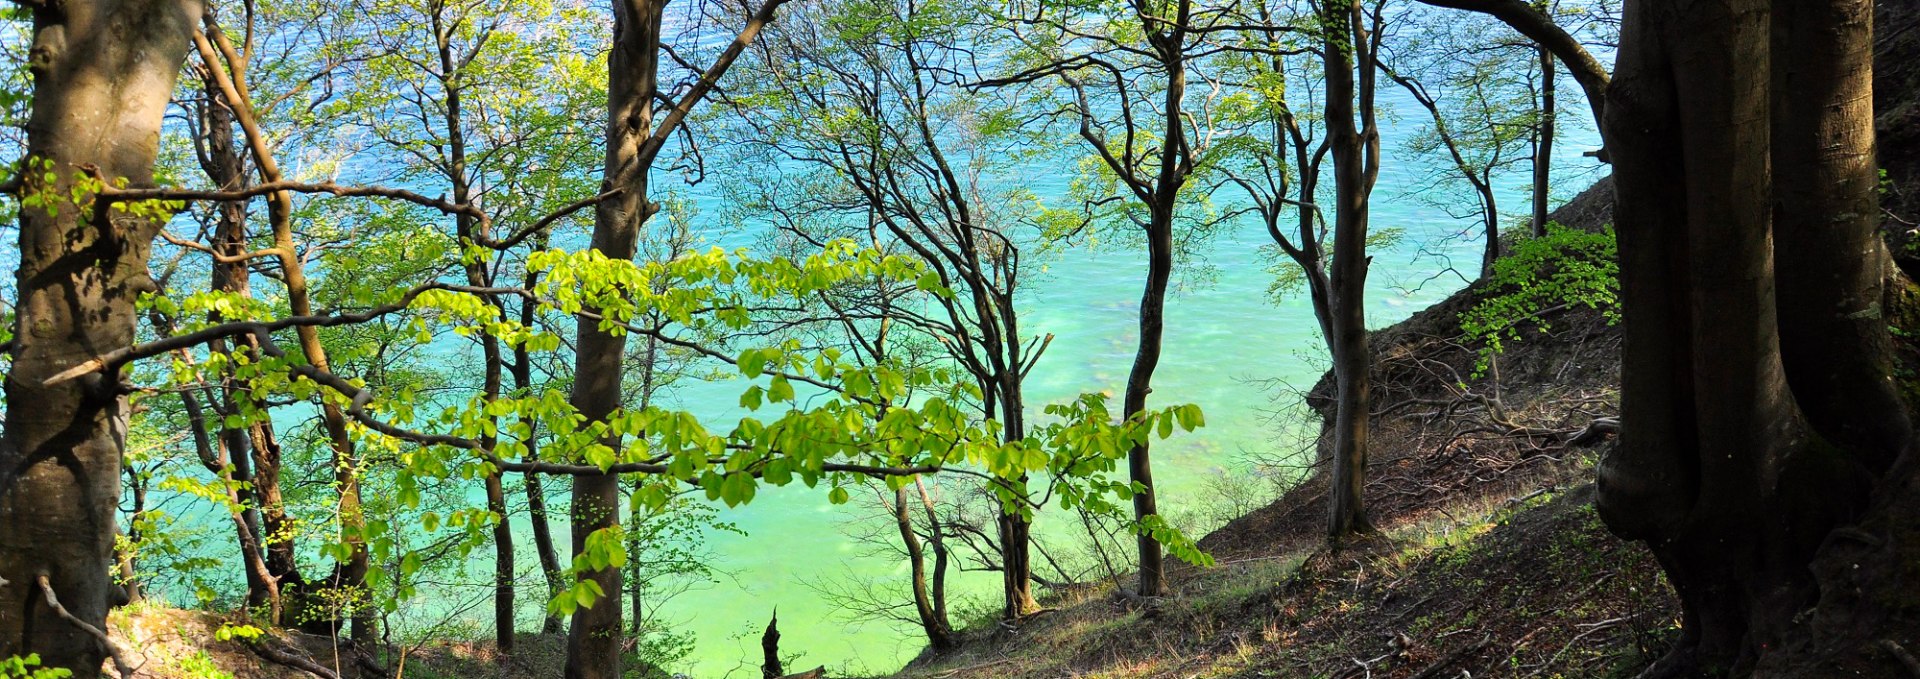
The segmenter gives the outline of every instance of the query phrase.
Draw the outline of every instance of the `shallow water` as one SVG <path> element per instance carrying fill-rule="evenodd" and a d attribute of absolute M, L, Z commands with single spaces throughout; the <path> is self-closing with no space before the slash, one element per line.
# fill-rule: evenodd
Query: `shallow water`
<path fill-rule="evenodd" d="M 1272 455 L 1298 446 L 1271 414 L 1297 402 L 1290 389 L 1309 389 L 1325 368 L 1324 351 L 1308 302 L 1299 295 L 1276 302 L 1269 297 L 1264 230 L 1250 221 L 1227 229 L 1203 248 L 1206 275 L 1176 274 L 1176 293 L 1168 303 L 1166 344 L 1149 405 L 1199 404 L 1207 417 L 1204 429 L 1154 444 L 1155 474 L 1164 513 L 1178 515 L 1186 497 L 1205 495 L 1209 481 L 1221 474 L 1252 474 L 1249 454 Z M 718 515 L 747 533 L 712 532 L 706 544 L 726 576 L 660 603 L 660 620 L 699 639 L 696 652 L 680 670 L 696 677 L 758 677 L 759 633 L 776 608 L 782 622 L 782 647 L 796 670 L 822 664 L 857 675 L 892 672 L 922 649 L 915 628 L 903 624 L 850 620 L 836 613 L 815 586 L 858 578 L 903 578 L 906 564 L 867 555 L 842 532 L 850 522 L 873 513 L 856 505 L 832 506 L 820 489 L 763 488 L 751 504 Z M 1096 390 L 1121 392 L 1133 356 L 1144 255 L 1136 251 L 1105 247 L 1068 249 L 1051 258 L 1044 275 L 1029 283 L 1021 318 L 1023 333 L 1055 336 L 1028 383 L 1028 403 L 1035 414 L 1046 404 Z M 1368 289 L 1368 322 L 1373 328 L 1388 325 L 1449 295 L 1465 282 L 1445 269 L 1476 270 L 1481 246 L 1476 224 L 1454 218 L 1415 193 L 1435 160 L 1408 156 L 1402 143 L 1420 128 L 1425 114 L 1394 89 L 1381 95 L 1405 120 L 1383 116 L 1383 168 L 1373 205 L 1373 227 L 1405 229 L 1401 243 L 1375 253 Z M 490 550 L 478 550 L 469 558 L 475 586 L 423 592 L 408 606 L 434 620 L 450 615 L 479 628 L 489 620 L 482 579 L 491 567 Z M 1556 154 L 1556 198 L 1569 197 L 1597 177 L 1597 163 L 1580 155 L 1598 145 L 1592 131 L 1563 129 Z M 661 405 L 689 409 L 716 424 L 738 416 L 739 383 L 686 384 L 663 395 Z M 751 238 L 725 222 L 716 198 L 695 193 L 697 229 L 709 243 L 737 247 Z M 965 601 L 996 609 L 998 575 L 964 572 L 950 586 L 959 625 Z M 1043 179 L 1029 187 L 1043 199 L 1063 195 L 1073 167 L 1066 161 L 1058 167 L 1034 167 L 1022 177 Z M 522 629 L 536 629 L 545 589 L 540 577 L 527 570 L 520 591 Z M 1526 210 L 1526 178 L 1508 177 L 1499 198 L 1510 217 Z M 564 481 L 549 482 L 556 540 L 566 548 Z M 1062 517 L 1042 512 L 1035 530 L 1041 537 L 1074 531 Z M 537 563 L 523 516 L 515 529 L 523 568 Z M 203 523 L 220 532 L 224 520 L 206 514 Z M 1571 96 L 1562 110 L 1585 112 Z M 230 550 L 223 537 L 211 543 Z"/>
<path fill-rule="evenodd" d="M 1166 345 L 1150 405 L 1197 403 L 1206 414 L 1206 427 L 1154 445 L 1155 472 L 1164 511 L 1177 512 L 1182 496 L 1203 492 L 1208 479 L 1220 473 L 1250 474 L 1247 454 L 1283 451 L 1292 443 L 1269 413 L 1296 400 L 1279 384 L 1308 389 L 1325 368 L 1324 351 L 1310 307 L 1301 295 L 1274 303 L 1261 246 L 1270 241 L 1259 225 L 1249 222 L 1227 230 L 1204 249 L 1213 276 L 1175 278 L 1180 290 L 1168 304 Z M 859 510 L 831 506 L 819 490 L 789 488 L 764 490 L 751 505 L 721 513 L 749 535 L 714 534 L 709 544 L 733 577 L 668 601 L 662 611 L 679 627 L 699 634 L 700 647 L 686 671 L 696 677 L 757 676 L 758 634 L 776 607 L 782 622 L 782 649 L 800 656 L 789 669 L 819 665 L 873 673 L 891 672 L 922 648 L 914 627 L 837 617 L 820 594 L 805 584 L 861 577 L 905 576 L 906 564 L 865 556 L 840 531 Z M 1121 391 L 1132 362 L 1144 255 L 1133 251 L 1081 248 L 1063 252 L 1031 288 L 1021 318 L 1024 332 L 1055 337 L 1029 381 L 1032 409 L 1088 391 Z M 1409 120 L 1383 131 L 1384 163 L 1374 202 L 1373 226 L 1405 228 L 1406 239 L 1376 254 L 1368 286 L 1368 322 L 1373 328 L 1388 325 L 1448 296 L 1465 282 L 1444 269 L 1477 270 L 1481 245 L 1473 224 L 1455 219 L 1412 194 L 1428 170 L 1424 160 L 1409 157 L 1400 144 L 1420 127 L 1419 109 L 1409 101 L 1396 101 Z M 1596 178 L 1597 163 L 1580 155 L 1598 145 L 1590 130 L 1563 131 L 1556 155 L 1558 198 L 1567 197 Z M 697 412 L 730 407 L 738 387 L 683 389 L 670 398 Z M 988 607 L 997 601 L 997 574 L 964 574 L 952 590 Z M 1526 210 L 1525 177 L 1514 177 L 1502 191 L 1503 211 L 1518 214 Z M 1042 515 L 1037 532 L 1063 531 L 1061 517 Z M 1033 187 L 1043 197 L 1065 193 L 1064 180 Z M 1070 172 L 1041 169 L 1026 177 L 1063 177 Z"/>

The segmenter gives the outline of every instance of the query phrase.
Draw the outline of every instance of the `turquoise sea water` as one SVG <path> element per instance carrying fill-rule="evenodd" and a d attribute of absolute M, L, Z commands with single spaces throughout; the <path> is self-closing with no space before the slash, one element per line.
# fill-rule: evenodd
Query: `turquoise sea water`
<path fill-rule="evenodd" d="M 1268 413 L 1294 400 L 1280 384 L 1306 389 L 1324 370 L 1324 351 L 1310 307 L 1302 296 L 1273 302 L 1263 247 L 1270 239 L 1251 221 L 1229 229 L 1204 248 L 1207 275 L 1176 276 L 1178 291 L 1168 306 L 1166 348 L 1151 404 L 1197 403 L 1206 413 L 1207 427 L 1155 445 L 1155 472 L 1164 509 L 1176 514 L 1184 496 L 1204 492 L 1211 476 L 1249 473 L 1248 453 L 1273 453 L 1292 445 Z M 844 524 L 873 512 L 829 504 L 820 490 L 789 488 L 764 490 L 751 505 L 720 514 L 747 533 L 710 535 L 709 544 L 731 576 L 671 599 L 660 611 L 677 628 L 697 633 L 701 643 L 687 671 L 694 677 L 757 676 L 758 633 L 777 606 L 782 625 L 782 650 L 802 656 L 792 667 L 827 666 L 879 673 L 893 670 L 921 650 L 915 628 L 896 624 L 854 621 L 836 615 L 812 584 L 846 581 L 851 573 L 866 577 L 904 576 L 906 564 L 867 556 L 842 533 Z M 1031 409 L 1090 391 L 1120 392 L 1132 360 L 1144 256 L 1112 248 L 1079 248 L 1060 253 L 1031 289 L 1022 312 L 1023 332 L 1055 335 L 1029 384 Z M 1406 229 L 1401 243 L 1375 254 L 1368 290 L 1369 326 L 1383 327 L 1445 297 L 1465 283 L 1445 268 L 1476 272 L 1481 245 L 1476 227 L 1418 195 L 1435 161 L 1409 155 L 1402 143 L 1424 123 L 1424 112 L 1396 90 L 1382 95 L 1405 120 L 1385 124 L 1383 170 L 1374 197 L 1373 226 Z M 1558 197 L 1565 198 L 1595 180 L 1598 164 L 1580 154 L 1597 147 L 1597 137 L 1578 123 L 1563 133 L 1556 154 Z M 732 407 L 738 386 L 681 389 L 668 397 L 674 405 L 722 416 Z M 994 605 L 998 576 L 966 573 L 954 587 L 958 595 Z M 1071 167 L 1036 167 L 1022 176 L 1044 178 L 1030 187 L 1043 197 L 1064 194 Z M 1525 177 L 1511 177 L 1502 190 L 1503 212 L 1518 214 L 1526 210 Z M 1063 530 L 1061 517 L 1041 515 L 1040 534 Z M 713 225 L 695 225 L 722 242 L 736 235 Z M 1585 112 L 1567 100 L 1562 110 Z"/>
<path fill-rule="evenodd" d="M 890 672 L 920 652 L 922 643 L 914 626 L 839 615 L 819 588 L 863 578 L 901 585 L 907 564 L 873 554 L 846 536 L 848 527 L 875 517 L 870 494 L 841 507 L 828 503 L 825 491 L 798 486 L 762 489 L 752 503 L 717 514 L 744 532 L 710 531 L 705 542 L 722 575 L 652 604 L 657 623 L 697 637 L 695 652 L 678 670 L 698 679 L 758 676 L 759 632 L 777 608 L 790 670 L 823 665 L 855 676 Z M 1298 449 L 1298 431 L 1285 431 L 1270 414 L 1298 402 L 1291 389 L 1309 389 L 1325 368 L 1325 351 L 1308 303 L 1300 295 L 1276 301 L 1269 294 L 1265 230 L 1250 220 L 1227 229 L 1204 246 L 1199 264 L 1175 275 L 1176 292 L 1168 303 L 1166 344 L 1149 405 L 1199 404 L 1207 417 L 1205 428 L 1154 444 L 1155 475 L 1164 512 L 1175 517 L 1219 475 L 1252 475 L 1250 455 L 1273 456 Z M 1081 246 L 1052 255 L 1044 274 L 1029 282 L 1021 322 L 1024 333 L 1055 336 L 1028 382 L 1031 411 L 1092 391 L 1119 394 L 1133 358 L 1144 255 L 1124 248 Z M 1463 194 L 1451 202 L 1424 192 L 1437 159 L 1411 155 L 1403 145 L 1425 123 L 1424 112 L 1396 90 L 1381 92 L 1394 116 L 1383 116 L 1383 164 L 1373 203 L 1373 227 L 1405 229 L 1397 245 L 1376 251 L 1368 284 L 1368 325 L 1386 326 L 1444 298 L 1466 282 L 1445 269 L 1476 272 L 1481 249 L 1477 222 L 1450 216 L 1448 206 L 1470 204 Z M 424 588 L 397 616 L 425 624 L 464 622 L 468 632 L 433 631 L 433 635 L 486 637 L 491 549 L 471 553 L 466 582 Z M 1556 151 L 1556 198 L 1565 199 L 1598 178 L 1601 165 L 1581 155 L 1599 142 L 1584 120 L 1565 124 Z M 688 382 L 661 395 L 661 406 L 689 409 L 716 426 L 738 416 L 739 382 Z M 524 514 L 516 516 L 522 631 L 536 629 L 545 593 Z M 708 245 L 740 246 L 753 234 L 722 220 L 718 198 L 694 192 L 698 216 L 692 224 Z M 987 610 L 997 607 L 997 573 L 956 573 L 949 587 L 958 612 L 970 601 Z M 1064 195 L 1073 170 L 1070 159 L 1020 173 L 1041 198 Z M 566 550 L 565 480 L 548 481 L 556 542 Z M 1500 195 L 1503 212 L 1516 216 L 1526 210 L 1526 178 L 1507 177 Z M 1042 512 L 1036 534 L 1074 542 L 1076 528 L 1066 517 Z M 225 519 L 205 510 L 184 517 L 211 528 L 213 550 L 228 554 Z M 1563 110 L 1584 112 L 1578 101 L 1562 101 Z M 482 503 L 476 487 L 468 501 Z"/>
<path fill-rule="evenodd" d="M 1289 451 L 1297 444 L 1269 415 L 1295 402 L 1286 386 L 1306 390 L 1324 370 L 1324 351 L 1310 307 L 1302 296 L 1273 301 L 1264 247 L 1271 241 L 1250 219 L 1227 229 L 1205 245 L 1199 263 L 1176 275 L 1177 291 L 1168 304 L 1166 344 L 1150 404 L 1197 403 L 1206 414 L 1207 427 L 1154 445 L 1155 474 L 1164 511 L 1175 516 L 1219 474 L 1252 474 L 1248 457 Z M 817 488 L 764 488 L 751 504 L 718 513 L 745 533 L 713 531 L 705 543 L 724 575 L 657 604 L 658 622 L 698 637 L 696 652 L 680 670 L 694 677 L 758 677 L 758 632 L 777 608 L 786 652 L 799 656 L 790 667 L 826 666 L 856 674 L 892 672 L 922 648 L 915 628 L 890 622 L 852 620 L 837 614 L 817 588 L 860 578 L 900 578 L 906 564 L 872 556 L 845 535 L 848 526 L 873 514 L 871 503 L 833 506 Z M 1091 392 L 1120 393 L 1133 356 L 1144 255 L 1119 247 L 1069 248 L 1049 258 L 1045 274 L 1030 282 L 1021 321 L 1024 333 L 1055 337 L 1028 383 L 1030 409 Z M 1425 124 L 1425 113 L 1396 89 L 1381 92 L 1393 115 L 1383 116 L 1383 164 L 1373 203 L 1373 227 L 1405 229 L 1398 245 L 1375 252 L 1368 289 L 1369 326 L 1385 326 L 1445 297 L 1466 282 L 1445 270 L 1476 271 L 1481 247 L 1477 223 L 1449 216 L 1449 201 L 1423 192 L 1439 158 L 1412 156 L 1403 144 Z M 1567 198 L 1597 177 L 1598 164 L 1580 155 L 1598 145 L 1575 93 L 1562 100 L 1564 126 L 1556 151 L 1556 198 Z M 425 619 L 454 618 L 481 626 L 489 619 L 483 578 L 455 587 L 427 588 L 405 608 Z M 717 424 L 737 415 L 738 383 L 691 383 L 663 394 L 662 405 L 688 409 Z M 708 244 L 740 245 L 752 235 L 725 221 L 717 197 L 696 191 L 694 228 Z M 1029 188 L 1043 199 L 1065 195 L 1073 158 L 1020 171 Z M 997 599 L 995 574 L 955 574 L 952 597 L 992 608 Z M 535 629 L 545 587 L 529 569 L 520 589 L 523 630 Z M 1510 217 L 1526 210 L 1526 178 L 1505 178 L 1499 198 Z M 557 542 L 566 549 L 565 481 L 549 481 Z M 1036 529 L 1043 538 L 1073 532 L 1065 517 L 1042 513 Z M 536 564 L 524 518 L 515 529 L 523 568 Z M 491 569 L 491 550 L 475 550 L 469 570 L 481 577 Z M 206 514 L 205 523 L 220 531 L 224 520 Z M 1471 200 L 1457 193 L 1452 203 L 1465 207 Z"/>

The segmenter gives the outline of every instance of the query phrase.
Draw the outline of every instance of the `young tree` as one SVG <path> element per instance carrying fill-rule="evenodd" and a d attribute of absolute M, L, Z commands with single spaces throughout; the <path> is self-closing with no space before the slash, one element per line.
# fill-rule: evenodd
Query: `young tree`
<path fill-rule="evenodd" d="M 1378 65 L 1390 79 L 1407 91 L 1431 120 L 1407 146 L 1417 154 L 1445 156 L 1445 169 L 1431 173 L 1430 190 L 1466 184 L 1483 237 L 1483 254 L 1478 276 L 1490 276 L 1494 262 L 1502 256 L 1501 219 L 1496 186 L 1516 166 L 1528 159 L 1528 146 L 1533 147 L 1535 208 L 1544 209 L 1550 159 L 1540 155 L 1537 132 L 1547 128 L 1533 92 L 1531 67 L 1536 51 L 1500 41 L 1480 46 L 1488 32 L 1503 30 L 1490 20 L 1433 23 L 1423 26 L 1417 36 L 1403 36 L 1403 49 L 1389 50 Z M 1459 195 L 1452 191 L 1421 191 L 1422 199 L 1458 218 L 1468 216 L 1457 210 Z"/>
<path fill-rule="evenodd" d="M 850 0 L 797 9 L 772 33 L 748 83 L 730 93 L 743 124 L 736 141 L 751 150 L 737 166 L 756 170 L 739 182 L 739 203 L 748 215 L 767 219 L 794 241 L 812 247 L 843 237 L 874 240 L 876 245 L 917 258 L 951 294 L 916 293 L 914 298 L 881 304 L 842 301 L 835 309 L 852 310 L 891 325 L 893 336 L 913 335 L 933 343 L 978 386 L 980 415 L 998 425 L 1003 442 L 1028 438 L 1026 379 L 1050 339 L 1022 329 L 1017 297 L 1039 263 L 1029 250 L 1042 228 L 1020 206 L 1033 200 L 1023 189 L 997 189 L 1018 162 L 1035 157 L 1045 142 L 1010 121 L 1017 114 L 963 90 L 955 75 L 970 67 L 962 45 L 967 29 L 953 7 L 870 0 Z M 1028 480 L 1020 479 L 997 489 L 1004 503 L 997 522 L 1004 619 L 1015 622 L 1038 608 L 1032 593 L 1031 504 Z M 760 168 L 784 164 L 795 171 L 765 174 Z"/>
<path fill-rule="evenodd" d="M 363 648 L 371 646 L 375 637 L 375 624 L 365 588 L 370 562 L 366 544 L 361 485 L 362 461 L 341 405 L 323 400 L 319 404 L 338 500 L 339 544 L 344 547 L 334 572 L 327 581 L 333 608 L 352 618 L 351 639 Z M 236 49 L 211 13 L 203 16 L 204 32 L 195 31 L 192 42 L 242 132 L 262 184 L 272 185 L 285 179 L 255 108 L 247 78 L 248 54 Z M 269 226 L 273 245 L 263 253 L 278 263 L 290 314 L 297 316 L 314 316 L 311 287 L 306 274 L 306 261 L 299 253 L 295 235 L 292 192 L 285 190 L 266 190 Z M 330 359 L 315 325 L 302 325 L 294 328 L 303 360 L 321 371 L 329 370 Z"/>
<path fill-rule="evenodd" d="M 1058 86 L 1052 93 L 1036 93 L 1044 109 L 1055 111 L 1059 123 L 1075 131 L 1097 159 L 1097 178 L 1086 185 L 1088 211 L 1145 241 L 1147 261 L 1139 314 L 1137 349 L 1124 394 L 1123 415 L 1131 419 L 1144 412 L 1163 347 L 1166 303 L 1178 248 L 1204 237 L 1215 222 L 1182 217 L 1183 196 L 1191 200 L 1191 180 L 1202 168 L 1210 121 L 1188 98 L 1190 80 L 1207 81 L 1198 67 L 1215 48 L 1205 44 L 1225 14 L 1187 0 L 1131 0 L 1113 5 L 1022 1 L 1008 3 L 1000 13 L 1010 33 L 1009 73 L 981 81 L 982 86 L 1037 85 Z M 1149 447 L 1143 440 L 1128 451 L 1137 541 L 1140 596 L 1160 596 L 1165 588 L 1161 539 L 1172 531 L 1158 512 Z"/>
<path fill-rule="evenodd" d="M 1555 136 L 1557 131 L 1558 99 L 1556 80 L 1559 67 L 1553 53 L 1546 46 L 1536 44 L 1534 49 L 1539 78 L 1534 100 L 1537 106 L 1538 119 L 1531 136 L 1531 151 L 1532 175 L 1529 224 L 1531 235 L 1536 238 L 1544 237 L 1547 229 Z M 1541 9 L 1545 12 L 1547 3 L 1543 2 Z"/>
<path fill-rule="evenodd" d="M 1879 236 L 1871 97 L 1873 3 L 1854 0 L 1794 4 L 1758 0 L 1678 5 L 1629 1 L 1615 80 L 1607 94 L 1605 135 L 1614 160 L 1625 332 L 1621 444 L 1599 467 L 1599 510 L 1613 532 L 1649 543 L 1682 599 L 1682 638 L 1646 676 L 1743 675 L 1771 648 L 1818 593 L 1807 564 L 1830 531 L 1855 517 L 1897 457 L 1913 451 L 1913 428 L 1893 384 L 1887 327 L 1880 316 L 1886 258 Z"/>
<path fill-rule="evenodd" d="M 539 2 L 517 3 L 507 8 L 437 1 L 420 3 L 380 3 L 364 9 L 369 46 L 351 106 L 365 118 L 360 123 L 398 158 L 391 181 L 413 185 L 428 183 L 442 186 L 455 203 L 474 206 L 504 223 L 529 223 L 592 190 L 578 179 L 592 174 L 580 140 L 567 129 L 590 104 L 595 88 L 579 94 L 567 88 L 593 75 L 586 52 L 597 28 L 582 12 Z M 512 651 L 515 628 L 515 549 L 504 476 L 497 472 L 482 479 L 489 510 L 493 515 L 495 644 L 503 653 Z M 493 288 L 517 252 L 476 250 L 478 217 L 464 213 L 454 215 L 457 264 L 471 288 Z M 516 388 L 529 389 L 532 371 L 493 334 L 481 333 L 473 338 L 479 349 L 480 392 L 489 401 L 505 396 L 509 358 L 514 360 Z M 536 322 L 529 299 L 486 296 L 502 317 L 516 304 L 526 326 Z M 543 515 L 534 521 L 543 570 L 558 569 Z M 481 443 L 492 448 L 498 435 L 483 435 Z M 494 430 L 507 429 L 495 416 Z M 544 497 L 536 507 L 544 514 Z"/>
<path fill-rule="evenodd" d="M 1367 463 L 1370 408 L 1371 368 L 1364 309 L 1365 283 L 1371 258 L 1367 255 L 1371 193 L 1378 177 L 1380 154 L 1376 99 L 1376 65 L 1380 54 L 1383 0 L 1367 5 L 1360 0 L 1328 0 L 1315 5 L 1322 37 L 1320 52 L 1325 89 L 1323 105 L 1329 153 L 1334 169 L 1332 251 L 1327 269 L 1328 315 L 1325 327 L 1336 382 L 1334 440 L 1330 481 L 1330 512 L 1328 535 L 1334 545 L 1351 536 L 1374 531 L 1364 509 L 1365 468 Z"/>

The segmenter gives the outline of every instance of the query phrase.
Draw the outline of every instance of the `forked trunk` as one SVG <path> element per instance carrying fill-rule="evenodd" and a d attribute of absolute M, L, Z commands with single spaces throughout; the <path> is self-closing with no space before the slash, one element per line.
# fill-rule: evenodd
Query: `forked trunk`
<path fill-rule="evenodd" d="M 937 652 L 949 649 L 953 644 L 950 629 L 935 601 L 929 580 L 925 549 L 913 523 L 908 491 L 904 485 L 896 489 L 891 507 L 899 534 L 907 553 L 910 570 L 910 582 L 916 615 L 927 639 L 929 648 Z M 940 529 L 935 525 L 932 530 Z"/>
<path fill-rule="evenodd" d="M 1890 381 L 1883 326 L 1858 322 L 1877 300 L 1879 251 L 1869 243 L 1876 214 L 1870 102 L 1870 2 L 1863 0 L 1798 5 L 1764 0 L 1738 0 L 1728 3 L 1628 3 L 1617 77 L 1608 91 L 1606 138 L 1615 158 L 1625 333 L 1621 444 L 1600 466 L 1599 510 L 1611 529 L 1623 537 L 1647 540 L 1684 604 L 1683 633 L 1675 649 L 1647 674 L 1659 676 L 1747 672 L 1818 595 L 1807 565 L 1826 536 L 1861 510 L 1873 479 L 1906 445 L 1911 426 L 1879 393 Z"/>
<path fill-rule="evenodd" d="M 1328 132 L 1335 177 L 1335 214 L 1333 252 L 1330 267 L 1326 328 L 1337 388 L 1334 439 L 1330 473 L 1328 539 L 1336 548 L 1348 537 L 1373 531 L 1364 506 L 1365 469 L 1367 464 L 1371 365 L 1364 311 L 1365 285 L 1370 258 L 1366 253 L 1370 196 L 1378 168 L 1378 142 L 1375 124 L 1371 34 L 1361 28 L 1365 13 L 1358 0 L 1329 2 L 1322 11 L 1327 37 L 1323 44 L 1326 78 Z"/>

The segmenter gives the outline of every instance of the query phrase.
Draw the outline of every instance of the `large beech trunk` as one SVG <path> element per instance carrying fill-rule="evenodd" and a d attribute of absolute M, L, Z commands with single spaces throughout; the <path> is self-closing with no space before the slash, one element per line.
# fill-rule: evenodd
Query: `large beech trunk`
<path fill-rule="evenodd" d="M 1858 514 L 1876 477 L 1906 448 L 1913 432 L 1892 389 L 1886 330 L 1877 313 L 1884 256 L 1877 246 L 1871 101 L 1871 2 L 1862 0 L 1796 4 L 1755 0 L 1674 5 L 1640 0 L 1628 3 L 1615 80 L 1609 88 L 1605 128 L 1616 171 L 1625 333 L 1621 445 L 1601 463 L 1599 505 L 1602 516 L 1618 535 L 1648 542 L 1683 602 L 1683 633 L 1674 651 L 1648 671 L 1649 676 L 1745 673 L 1818 595 L 1807 564 L 1830 531 Z"/>
<path fill-rule="evenodd" d="M 69 668 L 81 679 L 98 676 L 106 652 L 101 642 L 57 615 L 40 594 L 36 578 L 46 576 L 62 607 L 82 621 L 104 630 L 107 611 L 126 597 L 110 580 L 128 410 L 115 375 L 100 375 L 44 386 L 45 379 L 134 340 L 136 295 L 154 288 L 146 264 L 159 223 L 114 210 L 108 224 L 89 224 L 94 212 L 55 198 L 56 210 L 26 205 L 20 210 L 17 327 L 11 371 L 5 377 L 7 412 L 0 447 L 0 619 L 0 657 L 38 653 L 46 665 Z M 86 165 L 110 181 L 125 180 L 129 186 L 150 188 L 161 120 L 201 11 L 199 3 L 180 0 L 71 1 L 34 5 L 33 106 L 26 149 L 31 158 L 51 162 L 52 181 L 28 171 L 22 194 L 66 194 Z"/>

